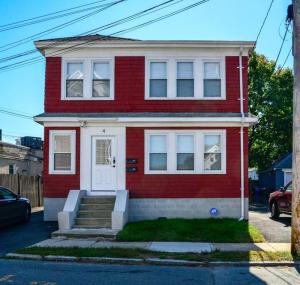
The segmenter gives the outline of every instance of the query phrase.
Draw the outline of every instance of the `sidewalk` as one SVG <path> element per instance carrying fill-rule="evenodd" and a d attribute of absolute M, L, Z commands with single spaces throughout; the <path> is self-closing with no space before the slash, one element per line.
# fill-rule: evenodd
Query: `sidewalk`
<path fill-rule="evenodd" d="M 216 250 L 225 251 L 262 251 L 277 252 L 290 251 L 290 243 L 217 243 L 186 242 L 127 242 L 105 241 L 101 241 L 94 239 L 74 239 L 52 238 L 53 239 L 48 239 L 31 246 L 44 247 L 67 247 L 90 248 L 132 248 L 154 251 L 181 253 L 188 252 L 200 253 L 203 252 L 212 252 Z"/>

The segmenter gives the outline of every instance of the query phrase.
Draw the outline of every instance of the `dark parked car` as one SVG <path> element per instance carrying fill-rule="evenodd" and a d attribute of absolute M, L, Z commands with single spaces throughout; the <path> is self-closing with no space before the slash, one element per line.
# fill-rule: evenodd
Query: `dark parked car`
<path fill-rule="evenodd" d="M 15 194 L 11 191 L 4 187 L 0 186 L 0 226 L 2 226 L 10 224 L 21 221 L 23 222 L 27 222 L 30 220 L 31 212 L 31 207 L 30 202 L 28 199 L 20 197 L 20 196 Z"/>
<path fill-rule="evenodd" d="M 282 187 L 277 191 L 271 193 L 269 199 L 269 206 L 271 213 L 271 217 L 275 219 L 278 218 L 281 213 L 290 214 L 291 214 L 292 198 L 292 182 L 290 182 L 284 187 Z"/>

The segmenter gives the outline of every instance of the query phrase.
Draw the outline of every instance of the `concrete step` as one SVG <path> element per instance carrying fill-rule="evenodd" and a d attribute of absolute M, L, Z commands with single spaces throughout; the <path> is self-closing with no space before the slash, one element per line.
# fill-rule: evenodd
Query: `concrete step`
<path fill-rule="evenodd" d="M 80 210 L 79 209 L 77 218 L 111 218 L 111 215 L 112 211 L 110 210 Z"/>
<path fill-rule="evenodd" d="M 81 210 L 85 211 L 85 210 L 89 211 L 98 210 L 106 210 L 113 211 L 114 207 L 114 204 L 86 204 L 82 203 L 84 204 L 80 204 L 79 210 L 81 211 Z"/>
<path fill-rule="evenodd" d="M 115 240 L 116 236 L 118 232 L 117 230 L 113 230 L 105 228 L 96 229 L 90 228 L 86 228 L 79 226 L 75 226 L 78 227 L 70 230 L 59 230 L 52 233 L 51 236 L 53 238 L 69 238 L 74 239 L 72 238 L 81 239 L 90 238 L 94 238 L 98 240 Z"/>
<path fill-rule="evenodd" d="M 75 221 L 75 226 L 95 228 L 107 228 L 111 227 L 111 218 L 76 218 Z"/>
<path fill-rule="evenodd" d="M 81 203 L 84 204 L 114 204 L 115 202 L 115 197 L 112 197 L 108 196 L 106 197 L 85 197 L 81 199 Z"/>

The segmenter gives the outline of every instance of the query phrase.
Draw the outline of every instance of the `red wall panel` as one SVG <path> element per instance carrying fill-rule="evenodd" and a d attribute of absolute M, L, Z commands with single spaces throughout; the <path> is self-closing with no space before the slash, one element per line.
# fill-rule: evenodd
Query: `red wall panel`
<path fill-rule="evenodd" d="M 67 197 L 69 190 L 74 189 L 80 189 L 80 128 L 76 127 L 65 128 L 57 127 L 45 127 L 44 132 L 44 163 L 43 184 L 44 197 L 51 198 Z M 53 174 L 49 174 L 49 130 L 76 130 L 76 173 L 70 175 Z"/>
<path fill-rule="evenodd" d="M 45 112 L 240 112 L 239 93 L 239 58 L 235 56 L 226 57 L 226 100 L 165 100 L 144 100 L 145 88 L 145 58 L 141 56 L 135 56 L 127 57 L 115 56 L 115 100 L 111 101 L 95 101 L 91 100 L 77 101 L 61 101 L 61 58 L 55 57 L 50 57 L 46 58 L 46 76 L 45 99 Z M 243 57 L 243 62 L 244 66 L 243 73 L 245 102 L 244 100 L 245 112 L 247 111 L 247 57 Z"/>
<path fill-rule="evenodd" d="M 131 198 L 236 198 L 240 197 L 240 128 L 226 128 L 227 148 L 227 174 L 184 174 L 154 175 L 144 174 L 144 128 L 126 128 L 126 158 L 138 158 L 137 167 L 139 171 L 126 174 L 126 188 L 129 190 Z M 248 157 L 247 142 L 244 147 L 245 159 L 245 196 L 248 197 L 247 169 Z M 245 132 L 245 139 L 247 139 L 247 132 Z"/>

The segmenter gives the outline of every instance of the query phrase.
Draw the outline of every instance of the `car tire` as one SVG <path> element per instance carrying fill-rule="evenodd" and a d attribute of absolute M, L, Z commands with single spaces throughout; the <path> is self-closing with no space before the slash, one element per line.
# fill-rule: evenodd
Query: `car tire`
<path fill-rule="evenodd" d="M 30 207 L 26 207 L 24 212 L 23 221 L 24 223 L 28 223 L 30 221 L 31 215 L 31 209 Z"/>
<path fill-rule="evenodd" d="M 275 201 L 273 201 L 270 208 L 271 212 L 271 217 L 272 219 L 276 219 L 279 218 L 280 214 L 279 208 L 277 202 Z"/>

